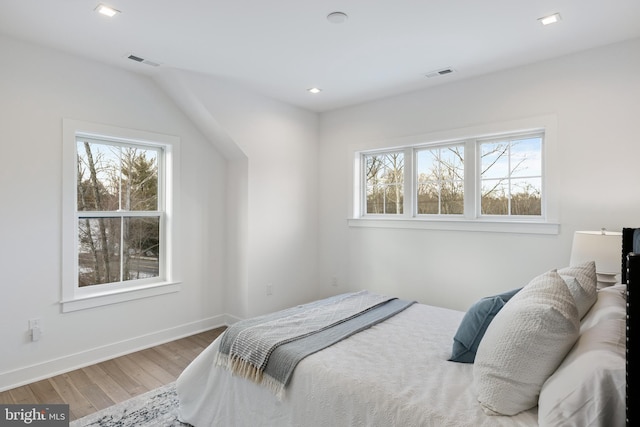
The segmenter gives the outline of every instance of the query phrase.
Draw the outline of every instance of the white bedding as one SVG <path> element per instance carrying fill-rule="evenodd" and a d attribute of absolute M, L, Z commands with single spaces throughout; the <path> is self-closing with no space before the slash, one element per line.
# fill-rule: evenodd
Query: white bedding
<path fill-rule="evenodd" d="M 197 427 L 214 426 L 252 427 L 261 426 L 285 427 L 346 426 L 388 427 L 393 426 L 470 426 L 537 426 L 537 407 L 510 417 L 485 415 L 480 406 L 473 384 L 473 365 L 447 361 L 451 354 L 452 339 L 465 312 L 419 304 L 414 305 L 385 321 L 304 359 L 297 367 L 281 401 L 271 391 L 246 379 L 234 376 L 226 369 L 213 366 L 218 340 L 201 353 L 177 380 L 181 420 Z"/>

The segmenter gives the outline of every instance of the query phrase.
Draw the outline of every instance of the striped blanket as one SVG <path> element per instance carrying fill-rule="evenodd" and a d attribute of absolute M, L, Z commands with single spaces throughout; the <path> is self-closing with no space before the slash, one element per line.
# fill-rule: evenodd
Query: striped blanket
<path fill-rule="evenodd" d="M 343 294 L 262 316 L 238 322 L 228 328 L 220 338 L 220 344 L 215 364 L 228 368 L 235 374 L 251 380 L 268 388 L 281 398 L 297 363 L 305 357 L 329 346 L 394 315 L 415 303 L 364 291 Z"/>

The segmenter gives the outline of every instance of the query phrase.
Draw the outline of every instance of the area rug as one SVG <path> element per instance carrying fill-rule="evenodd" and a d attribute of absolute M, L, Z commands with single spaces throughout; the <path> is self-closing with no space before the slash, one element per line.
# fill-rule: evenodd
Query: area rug
<path fill-rule="evenodd" d="M 148 392 L 81 418 L 70 423 L 70 427 L 190 427 L 190 424 L 180 422 L 177 418 L 178 400 L 174 382 L 170 384 Z"/>

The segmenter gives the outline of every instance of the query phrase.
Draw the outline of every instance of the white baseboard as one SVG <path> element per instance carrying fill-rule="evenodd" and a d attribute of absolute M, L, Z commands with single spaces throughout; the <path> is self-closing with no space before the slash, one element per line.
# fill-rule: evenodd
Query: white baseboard
<path fill-rule="evenodd" d="M 224 314 L 155 332 L 149 334 L 86 350 L 54 359 L 8 371 L 0 372 L 0 392 L 24 385 L 107 360 L 202 332 L 218 327 L 232 324 L 241 319 L 228 314 Z"/>
<path fill-rule="evenodd" d="M 233 315 L 227 314 L 225 314 L 225 325 L 229 326 L 243 319 Z"/>

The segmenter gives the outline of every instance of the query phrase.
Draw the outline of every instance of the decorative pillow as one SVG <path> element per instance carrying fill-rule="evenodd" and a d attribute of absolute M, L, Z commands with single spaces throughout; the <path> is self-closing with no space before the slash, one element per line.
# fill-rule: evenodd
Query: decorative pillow
<path fill-rule="evenodd" d="M 471 306 L 465 314 L 454 337 L 453 349 L 450 361 L 465 363 L 473 363 L 477 352 L 478 346 L 484 335 L 487 328 L 495 316 L 502 308 L 506 303 L 510 299 L 522 288 L 518 288 L 507 292 L 493 296 L 482 298 Z"/>
<path fill-rule="evenodd" d="M 558 368 L 543 385 L 538 401 L 538 422 L 541 427 L 552 426 L 556 427 L 596 425 L 601 426 L 625 426 L 626 372 L 625 359 L 626 320 L 609 318 L 598 323 L 584 332 Z"/>
<path fill-rule="evenodd" d="M 565 281 L 576 303 L 578 310 L 580 319 L 582 319 L 596 301 L 597 297 L 597 279 L 595 261 L 589 261 L 575 266 L 563 268 L 558 270 L 558 274 L 560 274 Z"/>
<path fill-rule="evenodd" d="M 474 383 L 482 409 L 487 415 L 513 415 L 536 406 L 538 402 L 538 396 L 543 384 L 560 364 L 579 336 L 579 323 L 577 307 L 567 286 L 555 269 L 535 278 L 514 296 L 495 317 L 489 326 L 478 348 L 473 369 Z"/>

